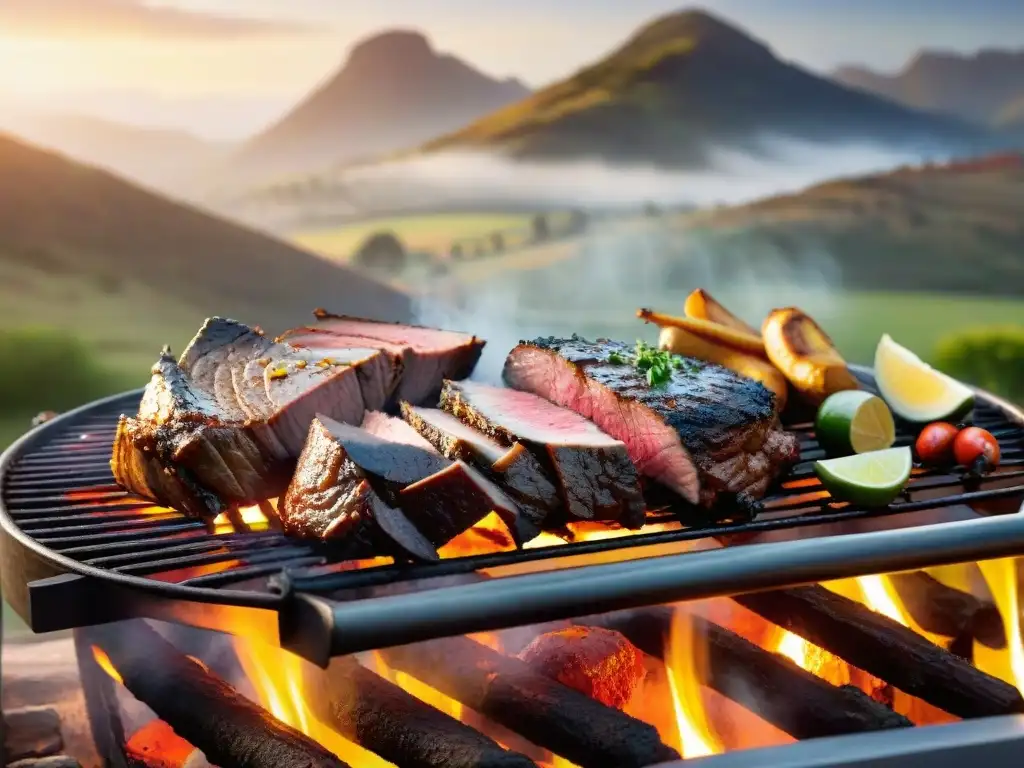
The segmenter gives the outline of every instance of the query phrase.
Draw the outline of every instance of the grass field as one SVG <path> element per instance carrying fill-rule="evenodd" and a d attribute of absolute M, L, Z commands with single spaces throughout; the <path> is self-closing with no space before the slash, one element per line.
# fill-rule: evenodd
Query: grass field
<path fill-rule="evenodd" d="M 314 229 L 295 233 L 289 238 L 299 246 L 339 260 L 347 260 L 369 236 L 375 233 L 387 231 L 396 235 L 409 251 L 424 251 L 440 255 L 447 254 L 452 242 L 458 239 L 482 237 L 496 231 L 521 228 L 527 230 L 531 217 L 525 214 L 479 213 L 439 213 L 374 219 L 327 229 Z"/>

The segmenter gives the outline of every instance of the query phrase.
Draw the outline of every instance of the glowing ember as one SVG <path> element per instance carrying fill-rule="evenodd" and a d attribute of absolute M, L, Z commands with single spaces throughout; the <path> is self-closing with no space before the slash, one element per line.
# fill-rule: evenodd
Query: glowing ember
<path fill-rule="evenodd" d="M 389 768 L 392 764 L 345 738 L 316 718 L 308 708 L 302 688 L 304 660 L 283 650 L 236 636 L 235 649 L 243 669 L 255 688 L 261 704 L 279 720 L 308 736 L 347 763 L 360 768 Z"/>
<path fill-rule="evenodd" d="M 695 635 L 693 623 L 686 612 L 678 609 L 674 613 L 666 656 L 667 680 L 670 690 L 680 739 L 679 750 L 682 757 L 691 758 L 721 753 L 724 749 L 708 724 L 700 690 L 701 673 L 706 669 L 704 654 L 706 647 Z"/>
<path fill-rule="evenodd" d="M 270 526 L 270 522 L 259 506 L 248 506 L 237 509 L 237 516 L 250 531 L 260 531 L 267 530 Z M 214 533 L 220 535 L 238 532 L 236 527 L 226 513 L 222 513 L 213 520 Z M 277 499 L 267 502 L 276 509 Z"/>
<path fill-rule="evenodd" d="M 123 684 L 123 679 L 114 666 L 109 657 L 102 649 L 94 645 L 92 651 L 94 658 L 101 669 L 117 682 Z"/>
<path fill-rule="evenodd" d="M 200 753 L 189 743 L 176 734 L 168 724 L 161 720 L 153 720 L 135 732 L 126 743 L 125 750 L 130 758 L 146 768 L 186 768 L 193 764 L 201 764 Z"/>

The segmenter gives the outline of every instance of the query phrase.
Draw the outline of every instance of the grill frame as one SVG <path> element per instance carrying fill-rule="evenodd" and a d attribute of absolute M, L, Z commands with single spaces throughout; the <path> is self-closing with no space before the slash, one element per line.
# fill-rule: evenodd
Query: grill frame
<path fill-rule="evenodd" d="M 9 469 L 39 446 L 88 419 L 133 408 L 143 390 L 135 390 L 84 405 L 28 432 L 0 457 L 0 569 L 10 602 L 36 632 L 138 617 L 157 618 L 243 634 L 255 632 L 324 665 L 334 655 L 399 643 L 655 603 L 765 589 L 843 577 L 1024 553 L 1024 515 L 999 516 L 965 523 L 946 522 L 892 531 L 821 536 L 807 541 L 776 542 L 698 553 L 681 551 L 689 540 L 713 535 L 705 528 L 629 536 L 529 551 L 459 558 L 425 566 L 389 566 L 345 573 L 333 579 L 286 572 L 277 564 L 255 568 L 254 577 L 280 573 L 265 592 L 177 584 L 96 567 L 55 552 L 23 530 L 5 504 Z M 557 572 L 487 578 L 480 570 L 553 558 L 584 558 L 590 553 L 615 549 L 644 558 L 645 568 L 633 568 L 631 562 L 572 565 Z M 411 594 L 386 594 L 395 583 L 436 576 L 450 584 Z M 980 398 L 1004 414 L 1008 423 L 1024 431 L 1024 411 L 979 389 Z M 767 530 L 843 519 L 842 511 L 827 516 L 791 515 L 792 525 L 766 524 Z M 971 500 L 1023 494 L 1017 489 L 977 492 Z M 726 534 L 759 528 L 747 525 L 715 526 L 713 534 Z M 354 599 L 340 600 L 324 596 L 343 588 L 362 593 Z M 935 505 L 926 499 L 887 515 Z M 297 543 L 294 549 L 314 556 L 318 548 Z M 866 518 L 880 514 L 861 510 L 845 518 Z M 60 461 L 36 460 L 37 467 L 58 466 Z M 860 377 L 870 379 L 870 371 L 855 369 Z"/>

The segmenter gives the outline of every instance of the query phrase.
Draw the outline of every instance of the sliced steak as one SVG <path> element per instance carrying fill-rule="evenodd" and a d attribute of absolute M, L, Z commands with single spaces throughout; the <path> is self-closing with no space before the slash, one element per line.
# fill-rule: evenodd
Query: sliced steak
<path fill-rule="evenodd" d="M 408 325 L 387 323 L 331 314 L 323 310 L 316 310 L 317 323 L 288 331 L 278 338 L 293 345 L 314 349 L 331 346 L 372 347 L 384 349 L 401 358 L 405 370 L 391 404 L 403 401 L 419 404 L 435 401 L 444 379 L 460 380 L 469 376 L 480 358 L 485 342 L 469 334 Z"/>
<path fill-rule="evenodd" d="M 347 478 L 350 473 L 367 481 L 374 492 L 390 506 L 403 509 L 414 526 L 436 547 L 440 547 L 494 511 L 513 529 L 520 513 L 514 502 L 493 483 L 464 462 L 453 462 L 442 456 L 409 426 L 400 420 L 376 414 L 364 423 L 365 427 L 357 427 L 322 417 L 317 418 L 328 435 L 344 453 L 346 468 L 338 477 Z"/>
<path fill-rule="evenodd" d="M 781 472 L 800 457 L 796 438 L 782 430 L 774 409 L 774 395 L 761 384 L 716 365 L 688 359 L 682 367 L 672 370 L 670 380 L 661 387 L 650 387 L 644 375 L 631 364 L 633 348 L 623 343 L 604 340 L 591 342 L 576 336 L 567 339 L 549 338 L 521 343 L 508 354 L 503 375 L 508 385 L 543 398 L 592 420 L 609 434 L 625 442 L 637 469 L 693 503 L 711 508 L 743 496 L 760 498 Z"/>
<path fill-rule="evenodd" d="M 643 654 L 624 636 L 616 631 L 598 627 L 574 626 L 540 635 L 518 654 L 519 658 L 542 674 L 609 706 L 621 709 L 627 704 L 646 675 Z"/>
<path fill-rule="evenodd" d="M 438 556 L 435 548 L 401 511 L 390 506 L 380 498 L 358 467 L 348 459 L 345 449 L 320 419 L 315 419 L 291 482 L 279 505 L 278 514 L 285 532 L 291 536 L 343 543 L 355 554 L 405 554 L 419 560 L 436 560 Z"/>
<path fill-rule="evenodd" d="M 259 331 L 232 320 L 211 317 L 176 362 L 166 349 L 155 366 L 136 417 L 121 416 L 110 463 L 117 482 L 131 492 L 195 516 L 213 516 L 232 506 L 252 504 L 282 493 L 303 446 L 309 426 L 318 411 L 341 420 L 360 421 L 367 404 L 380 405 L 393 390 L 400 364 L 395 356 L 376 348 L 338 350 L 329 361 L 302 350 L 267 340 Z"/>
<path fill-rule="evenodd" d="M 626 527 L 637 528 L 644 524 L 645 506 L 636 470 L 630 460 L 625 444 L 603 432 L 598 426 L 573 411 L 560 407 L 529 393 L 470 382 L 446 382 L 442 390 L 441 404 L 443 409 L 507 446 L 520 443 L 555 472 L 565 510 L 573 517 L 583 519 L 616 520 Z"/>
<path fill-rule="evenodd" d="M 561 504 L 556 485 L 534 454 L 518 443 L 508 447 L 480 431 L 469 426 L 445 411 L 401 403 L 402 417 L 448 459 L 459 459 L 480 469 L 493 480 L 515 501 L 522 513 L 516 533 L 518 543 L 524 543 L 539 534 L 546 519 L 556 520 Z"/>

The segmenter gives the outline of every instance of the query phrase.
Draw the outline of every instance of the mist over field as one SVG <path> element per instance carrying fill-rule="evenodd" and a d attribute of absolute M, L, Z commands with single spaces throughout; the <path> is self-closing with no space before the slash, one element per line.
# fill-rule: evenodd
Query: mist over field
<path fill-rule="evenodd" d="M 455 207 L 485 203 L 546 206 L 629 207 L 650 203 L 666 206 L 701 206 L 742 203 L 781 193 L 793 192 L 831 178 L 884 171 L 899 165 L 923 161 L 927 153 L 866 143 L 816 144 L 768 135 L 757 142 L 757 153 L 731 148 L 713 148 L 707 152 L 708 168 L 696 170 L 669 170 L 652 166 L 617 166 L 598 160 L 563 162 L 520 161 L 494 154 L 465 152 L 437 153 L 348 169 L 333 177 L 332 182 L 350 191 L 356 200 L 372 205 Z"/>

